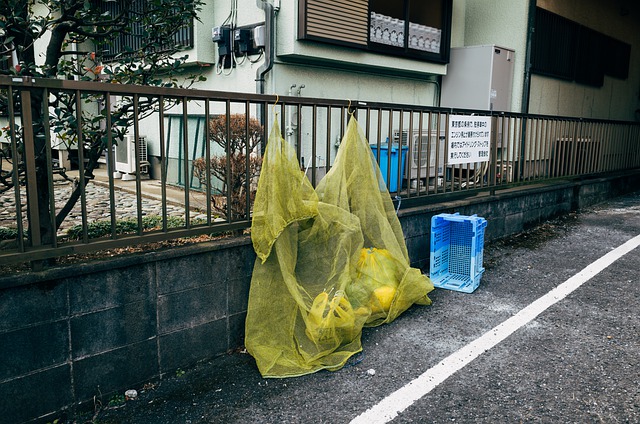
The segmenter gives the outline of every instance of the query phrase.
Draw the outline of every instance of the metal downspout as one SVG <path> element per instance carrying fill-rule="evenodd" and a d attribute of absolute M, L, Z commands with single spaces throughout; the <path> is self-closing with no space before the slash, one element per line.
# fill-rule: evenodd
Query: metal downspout
<path fill-rule="evenodd" d="M 526 46 L 525 63 L 524 80 L 522 98 L 521 112 L 524 114 L 529 114 L 529 108 L 531 81 L 532 40 L 535 29 L 536 0 L 529 0 L 529 6 L 527 24 L 527 35 Z M 524 166 L 527 128 L 527 118 L 524 116 L 522 123 L 522 131 L 520 147 L 520 155 L 519 159 L 521 164 L 520 169 L 520 178 L 522 179 L 524 175 L 523 170 Z"/>
<path fill-rule="evenodd" d="M 274 37 L 273 36 L 274 10 L 273 5 L 264 0 L 256 0 L 257 6 L 265 11 L 265 55 L 263 64 L 258 69 L 256 75 L 256 89 L 258 94 L 264 94 L 265 90 L 265 75 L 272 69 L 273 65 Z"/>
<path fill-rule="evenodd" d="M 525 59 L 524 80 L 522 98 L 521 112 L 525 114 L 529 113 L 529 104 L 530 98 L 531 80 L 532 40 L 535 29 L 536 0 L 529 0 L 526 48 Z"/>

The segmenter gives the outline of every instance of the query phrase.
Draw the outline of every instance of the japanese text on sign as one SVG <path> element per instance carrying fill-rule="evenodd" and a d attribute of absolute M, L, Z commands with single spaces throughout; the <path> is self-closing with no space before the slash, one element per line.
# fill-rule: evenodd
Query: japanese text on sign
<path fill-rule="evenodd" d="M 489 161 L 490 144 L 491 134 L 491 117 L 479 116 L 449 115 L 448 151 L 447 164 L 451 165 Z"/>

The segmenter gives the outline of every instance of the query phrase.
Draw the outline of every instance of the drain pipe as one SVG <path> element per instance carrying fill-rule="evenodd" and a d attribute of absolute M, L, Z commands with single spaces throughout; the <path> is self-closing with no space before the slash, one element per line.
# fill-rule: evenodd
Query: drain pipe
<path fill-rule="evenodd" d="M 256 89 L 258 94 L 264 94 L 265 90 L 265 75 L 272 69 L 274 60 L 273 58 L 274 44 L 273 30 L 274 24 L 274 9 L 273 5 L 264 0 L 256 0 L 257 6 L 265 11 L 265 51 L 264 62 L 258 69 L 256 75 Z"/>
<path fill-rule="evenodd" d="M 528 13 L 527 32 L 525 59 L 524 82 L 522 96 L 521 113 L 525 114 L 529 113 L 529 109 L 531 81 L 531 72 L 532 50 L 531 52 L 533 34 L 535 29 L 536 0 L 530 0 L 529 3 Z"/>
<path fill-rule="evenodd" d="M 525 114 L 529 114 L 529 108 L 531 85 L 531 69 L 532 53 L 531 49 L 533 34 L 535 31 L 536 0 L 529 0 L 529 4 L 527 28 L 527 33 L 525 59 L 525 65 L 523 91 L 522 96 L 521 113 Z M 522 134 L 520 144 L 520 163 L 524 164 L 527 127 L 527 119 L 523 119 L 522 124 Z M 523 178 L 523 165 L 520 168 L 520 177 Z"/>

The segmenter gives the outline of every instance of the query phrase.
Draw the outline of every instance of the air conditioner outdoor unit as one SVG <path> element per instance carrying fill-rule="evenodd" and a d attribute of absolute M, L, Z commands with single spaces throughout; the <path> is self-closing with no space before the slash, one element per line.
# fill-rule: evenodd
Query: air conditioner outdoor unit
<path fill-rule="evenodd" d="M 437 131 L 428 132 L 424 131 L 420 135 L 417 130 L 412 133 L 413 139 L 411 149 L 411 157 L 409 158 L 405 167 L 405 178 L 411 180 L 439 177 L 444 176 L 445 158 L 445 145 L 446 139 L 444 130 L 440 132 L 439 137 Z M 406 147 L 408 134 L 407 131 L 402 131 L 402 144 Z M 399 137 L 399 131 L 395 131 L 393 135 L 394 141 L 397 142 Z M 428 160 L 429 166 L 426 165 Z"/>
<path fill-rule="evenodd" d="M 126 135 L 123 140 L 114 146 L 115 155 L 115 171 L 122 174 L 122 179 L 132 179 L 131 174 L 136 174 L 136 147 L 139 155 L 140 172 L 141 176 L 148 176 L 149 167 L 150 163 L 148 162 L 146 138 L 142 136 L 139 137 L 138 143 L 135 143 L 135 137 L 132 135 Z"/>

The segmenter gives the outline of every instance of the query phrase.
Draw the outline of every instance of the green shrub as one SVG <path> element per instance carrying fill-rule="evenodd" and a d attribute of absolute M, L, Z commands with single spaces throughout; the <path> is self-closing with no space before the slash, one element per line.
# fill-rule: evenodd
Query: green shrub
<path fill-rule="evenodd" d="M 111 236 L 111 221 L 97 221 L 87 224 L 88 238 L 96 238 Z M 138 230 L 138 223 L 137 219 L 125 219 L 121 220 L 116 220 L 116 235 L 129 234 L 135 234 Z M 151 215 L 142 217 L 142 231 L 148 231 L 162 228 L 162 216 Z M 71 240 L 81 240 L 83 232 L 82 225 L 75 225 L 67 230 L 67 237 Z M 185 218 L 169 216 L 167 219 L 167 228 L 170 229 L 185 227 Z M 203 219 L 191 220 L 192 225 L 196 225 L 206 223 Z"/>
<path fill-rule="evenodd" d="M 10 240 L 17 239 L 18 237 L 18 232 L 17 228 L 12 228 L 0 227 L 0 240 Z"/>

